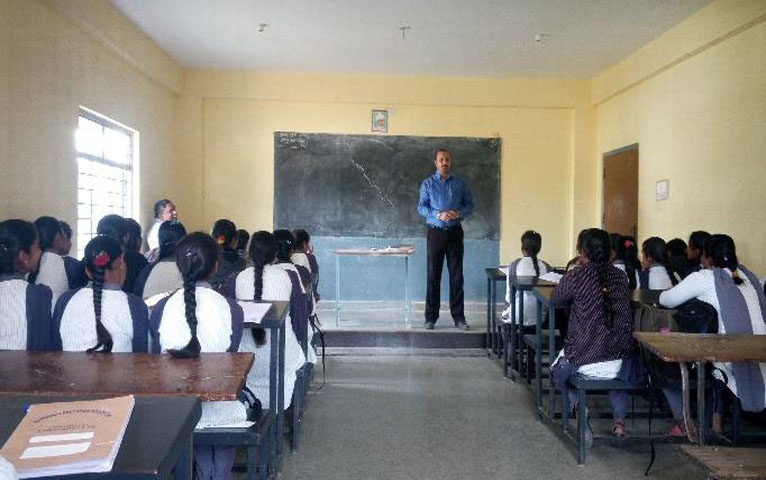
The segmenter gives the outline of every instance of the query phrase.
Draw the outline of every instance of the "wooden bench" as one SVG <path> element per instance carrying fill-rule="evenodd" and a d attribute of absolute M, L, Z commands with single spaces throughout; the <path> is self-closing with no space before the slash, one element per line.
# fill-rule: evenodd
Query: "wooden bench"
<path fill-rule="evenodd" d="M 272 421 L 272 415 L 268 409 L 263 409 L 259 418 L 251 427 L 229 428 L 210 428 L 195 430 L 193 437 L 194 446 L 223 446 L 244 447 L 246 451 L 246 458 L 245 471 L 247 480 L 256 480 L 256 472 L 259 479 L 264 480 L 268 478 L 269 440 Z M 235 469 L 243 467 L 239 464 L 234 464 Z"/>
<path fill-rule="evenodd" d="M 709 479 L 727 480 L 732 479 L 766 479 L 766 449 L 747 448 L 704 447 L 689 445 L 682 445 L 681 450 L 693 460 L 707 470 Z"/>

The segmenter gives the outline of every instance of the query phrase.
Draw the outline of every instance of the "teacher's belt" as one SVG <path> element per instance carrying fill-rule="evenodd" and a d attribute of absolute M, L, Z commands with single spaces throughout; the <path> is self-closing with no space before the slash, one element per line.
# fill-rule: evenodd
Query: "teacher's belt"
<path fill-rule="evenodd" d="M 451 231 L 461 229 L 463 228 L 459 222 L 458 224 L 450 226 L 433 226 L 435 225 L 426 224 L 427 228 L 440 231 Z"/>

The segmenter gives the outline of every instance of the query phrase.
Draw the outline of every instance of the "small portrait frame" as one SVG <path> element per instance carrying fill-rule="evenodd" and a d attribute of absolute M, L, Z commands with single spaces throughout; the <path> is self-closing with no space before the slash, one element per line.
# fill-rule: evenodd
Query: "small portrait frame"
<path fill-rule="evenodd" d="M 381 133 L 387 133 L 388 129 L 388 110 L 381 110 L 373 109 L 371 115 L 371 131 Z"/>

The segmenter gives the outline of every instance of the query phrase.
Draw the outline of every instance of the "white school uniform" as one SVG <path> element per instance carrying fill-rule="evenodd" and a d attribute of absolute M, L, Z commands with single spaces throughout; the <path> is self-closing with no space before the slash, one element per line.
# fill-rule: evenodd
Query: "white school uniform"
<path fill-rule="evenodd" d="M 143 299 L 147 299 L 159 294 L 173 291 L 183 287 L 183 277 L 174 260 L 167 261 L 163 260 L 147 266 L 139 275 L 136 281 L 135 292 L 140 295 Z"/>
<path fill-rule="evenodd" d="M 101 319 L 103 325 L 111 335 L 113 342 L 112 352 L 148 352 L 148 309 L 141 299 L 131 294 L 121 291 L 120 286 L 105 284 L 102 290 Z M 87 287 L 69 291 L 60 297 L 54 312 L 54 328 L 59 332 L 63 351 L 81 352 L 93 347 L 98 343 L 95 315 L 93 303 L 93 291 L 91 287 Z"/>
<path fill-rule="evenodd" d="M 696 298 L 714 307 L 718 315 L 718 334 L 726 334 L 725 327 L 721 319 L 721 309 L 715 286 L 715 279 L 713 270 L 700 270 L 689 275 L 675 287 L 660 294 L 659 300 L 662 305 L 670 308 L 674 308 L 687 301 Z M 766 335 L 766 322 L 762 314 L 756 288 L 762 288 L 758 285 L 753 285 L 743 272 L 739 270 L 739 277 L 743 280 L 742 284 L 737 286 L 744 297 L 752 326 L 753 334 L 758 335 Z M 727 386 L 736 396 L 737 392 L 736 381 L 733 372 L 733 366 L 731 362 L 720 362 L 713 364 L 724 372 L 728 380 Z M 766 379 L 766 363 L 759 363 L 762 375 Z M 723 381 L 723 376 L 718 372 L 714 370 L 713 375 Z"/>
<path fill-rule="evenodd" d="M 261 346 L 256 346 L 251 332 L 247 331 L 243 336 L 240 351 L 255 353 L 254 365 L 248 375 L 247 385 L 261 402 L 263 408 L 270 408 L 270 399 L 269 395 L 270 381 L 269 377 L 271 344 L 270 334 L 266 333 L 266 343 Z M 296 378 L 296 372 L 305 364 L 305 357 L 292 327 L 292 322 L 288 314 L 285 320 L 285 336 L 284 409 L 288 408 L 291 402 Z M 292 293 L 292 283 L 287 273 L 277 265 L 266 265 L 263 271 L 263 282 L 262 299 L 270 301 L 289 301 Z M 252 300 L 254 296 L 254 267 L 249 267 L 237 275 L 235 283 L 236 293 L 236 298 L 243 300 Z"/>
<path fill-rule="evenodd" d="M 232 300 L 226 298 L 216 292 L 205 282 L 198 282 L 195 289 L 197 326 L 197 335 L 201 348 L 201 352 L 237 352 L 242 338 L 244 318 L 242 308 Z M 184 291 L 183 289 L 159 302 L 152 312 L 150 322 L 150 331 L 152 339 L 152 352 L 157 353 L 166 353 L 171 349 L 183 349 L 191 339 L 191 332 L 187 323 L 185 314 Z M 241 401 L 216 401 L 202 403 L 202 416 L 196 428 L 202 428 L 247 422 L 246 406 Z"/>
<path fill-rule="evenodd" d="M 672 288 L 673 284 L 666 268 L 660 265 L 652 265 L 649 270 L 649 283 L 648 288 L 651 290 L 666 290 Z M 678 281 L 677 276 L 675 281 Z"/>
<path fill-rule="evenodd" d="M 47 286 L 31 284 L 24 280 L 23 275 L 0 275 L 0 350 L 21 350 L 42 351 L 55 350 L 53 342 L 53 331 L 51 311 L 52 292 Z"/>
<path fill-rule="evenodd" d="M 66 271 L 64 258 L 56 253 L 47 251 L 41 255 L 38 272 L 35 281 L 36 284 L 40 284 L 48 286 L 51 289 L 53 296 L 52 300 L 54 308 L 59 297 L 69 289 L 69 282 Z"/>
<path fill-rule="evenodd" d="M 516 317 L 518 321 L 521 305 L 520 298 L 523 293 L 524 307 L 524 326 L 531 326 L 536 325 L 538 307 L 536 298 L 532 292 L 521 292 L 517 291 L 515 300 L 516 308 Z M 517 259 L 515 276 L 519 277 L 524 276 L 536 276 L 532 257 L 526 256 Z M 511 322 L 510 307 L 511 301 L 510 294 L 510 282 L 506 282 L 506 302 L 510 305 L 503 313 L 504 322 Z M 538 264 L 540 276 L 547 274 L 548 270 L 545 262 L 538 258 Z M 508 266 L 513 265 L 513 262 Z"/>
<path fill-rule="evenodd" d="M 627 276 L 627 272 L 625 264 L 621 261 L 615 261 L 612 265 L 626 273 L 626 277 Z M 635 271 L 634 269 L 635 282 L 636 288 L 639 288 L 640 284 L 640 280 L 638 270 L 637 268 Z"/>
<path fill-rule="evenodd" d="M 311 267 L 311 263 L 308 257 L 305 253 L 298 252 L 291 255 L 291 262 L 296 265 L 306 268 L 310 274 L 314 274 Z M 309 363 L 316 364 L 317 358 L 316 352 L 312 344 L 314 333 L 313 329 L 309 325 L 308 333 L 308 337 L 307 360 Z M 308 314 L 311 316 L 317 315 L 316 300 L 312 294 L 311 301 L 311 310 Z"/>

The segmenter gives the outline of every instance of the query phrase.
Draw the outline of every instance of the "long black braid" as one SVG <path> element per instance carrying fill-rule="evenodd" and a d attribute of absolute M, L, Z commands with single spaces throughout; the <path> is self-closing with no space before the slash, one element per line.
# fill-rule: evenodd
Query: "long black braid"
<path fill-rule="evenodd" d="M 258 231 L 253 234 L 250 244 L 249 253 L 254 269 L 254 290 L 253 301 L 258 302 L 262 301 L 264 267 L 275 260 L 277 246 L 273 235 L 266 231 Z M 254 339 L 257 345 L 261 345 L 265 343 L 265 331 L 261 329 L 251 329 Z"/>
<path fill-rule="evenodd" d="M 704 248 L 704 254 L 712 260 L 713 266 L 728 269 L 731 273 L 735 285 L 740 285 L 744 282 L 739 275 L 737 270 L 739 266 L 734 240 L 730 236 L 723 234 L 712 234 L 705 243 Z"/>
<path fill-rule="evenodd" d="M 123 253 L 123 248 L 119 241 L 111 236 L 103 235 L 98 235 L 89 242 L 85 249 L 85 256 L 86 268 L 92 279 L 93 306 L 96 325 L 97 345 L 86 350 L 87 353 L 101 352 L 108 353 L 112 351 L 113 345 L 113 338 L 102 322 L 102 302 L 105 271 L 111 269 L 114 263 Z"/>
<path fill-rule="evenodd" d="M 205 233 L 195 232 L 185 237 L 177 246 L 176 262 L 183 278 L 185 317 L 191 333 L 191 338 L 187 345 L 181 349 L 169 349 L 168 353 L 177 358 L 195 358 L 199 356 L 201 348 L 197 333 L 198 321 L 196 314 L 196 282 L 209 278 L 214 271 L 218 254 L 218 248 L 214 239 Z"/>
<path fill-rule="evenodd" d="M 542 242 L 541 235 L 535 231 L 529 230 L 524 233 L 521 238 L 521 247 L 524 252 L 531 257 L 536 275 L 536 277 L 540 277 L 540 270 L 537 256 L 541 249 L 541 244 Z"/>
<path fill-rule="evenodd" d="M 603 230 L 593 228 L 585 238 L 583 249 L 590 265 L 595 269 L 599 286 L 602 296 L 602 301 L 605 318 L 605 326 L 609 329 L 613 327 L 614 311 L 611 298 L 611 290 L 608 276 L 608 272 L 610 260 L 611 244 L 609 236 L 607 232 Z"/>

